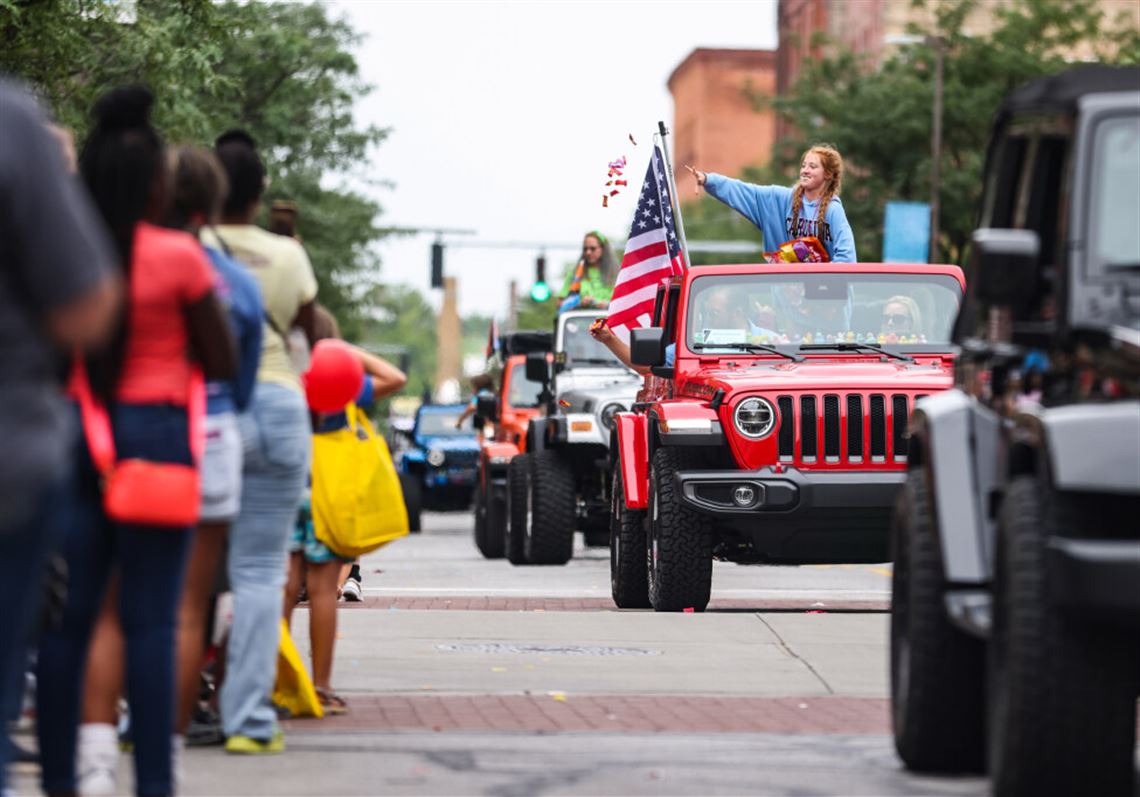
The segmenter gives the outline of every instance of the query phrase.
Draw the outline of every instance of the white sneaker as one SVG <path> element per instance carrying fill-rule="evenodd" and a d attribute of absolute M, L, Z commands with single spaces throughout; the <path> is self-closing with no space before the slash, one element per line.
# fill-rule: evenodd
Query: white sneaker
<path fill-rule="evenodd" d="M 342 590 L 342 595 L 345 601 L 350 602 L 362 602 L 362 588 L 359 581 L 351 577 L 346 580 Z"/>
<path fill-rule="evenodd" d="M 183 761 L 185 744 L 185 737 L 181 734 L 173 734 L 171 743 L 172 759 L 171 776 L 172 774 L 172 795 L 177 795 L 181 794 L 183 785 L 185 781 L 185 774 L 183 765 Z"/>
<path fill-rule="evenodd" d="M 119 754 L 119 743 L 117 731 L 114 725 L 101 723 L 86 723 L 79 726 L 76 767 L 77 771 L 78 791 L 84 797 L 99 797 L 118 794 L 117 773 Z"/>

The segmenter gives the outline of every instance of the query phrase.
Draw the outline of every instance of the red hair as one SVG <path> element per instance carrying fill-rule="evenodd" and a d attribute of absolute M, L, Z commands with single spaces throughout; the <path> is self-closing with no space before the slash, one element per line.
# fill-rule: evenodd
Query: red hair
<path fill-rule="evenodd" d="M 801 164 L 810 153 L 818 156 L 826 175 L 817 216 L 817 233 L 822 236 L 822 227 L 830 201 L 840 193 L 844 167 L 842 156 L 833 146 L 826 144 L 815 144 L 801 155 Z M 791 234 L 795 238 L 803 203 L 803 185 L 797 184 L 793 191 L 792 200 L 792 215 Z"/>

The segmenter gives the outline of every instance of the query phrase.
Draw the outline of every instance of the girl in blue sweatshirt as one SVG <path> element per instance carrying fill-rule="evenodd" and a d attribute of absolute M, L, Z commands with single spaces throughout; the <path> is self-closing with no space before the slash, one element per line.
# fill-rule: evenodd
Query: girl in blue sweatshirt
<path fill-rule="evenodd" d="M 839 197 L 844 163 L 837 150 L 825 145 L 815 145 L 805 152 L 801 160 L 800 178 L 794 188 L 775 185 L 759 186 L 713 173 L 706 173 L 686 165 L 700 186 L 704 186 L 710 195 L 742 214 L 762 231 L 766 248 L 774 249 L 782 243 L 797 237 L 814 236 L 822 242 L 833 262 L 856 262 L 855 241 Z"/>

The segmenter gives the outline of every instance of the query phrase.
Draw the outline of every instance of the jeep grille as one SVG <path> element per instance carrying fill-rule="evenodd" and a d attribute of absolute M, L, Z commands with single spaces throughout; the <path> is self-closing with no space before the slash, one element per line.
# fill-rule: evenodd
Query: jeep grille
<path fill-rule="evenodd" d="M 864 463 L 905 463 L 907 451 L 907 422 L 915 401 L 925 395 L 869 393 L 778 395 L 776 402 L 781 416 L 777 437 L 778 452 L 781 463 L 846 465 Z"/>

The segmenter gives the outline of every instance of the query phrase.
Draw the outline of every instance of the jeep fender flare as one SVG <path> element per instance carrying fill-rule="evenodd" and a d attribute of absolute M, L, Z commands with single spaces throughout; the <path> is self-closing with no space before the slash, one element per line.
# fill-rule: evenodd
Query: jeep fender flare
<path fill-rule="evenodd" d="M 955 585 L 984 585 L 991 579 L 996 535 L 996 508 L 990 504 L 1007 477 L 1006 450 L 1001 417 L 958 389 L 952 389 L 924 398 L 916 404 L 910 427 L 911 442 L 908 451 L 910 466 L 924 472 L 933 508 L 933 524 L 939 541 L 946 580 Z"/>
<path fill-rule="evenodd" d="M 1140 400 L 1077 404 L 1048 409 L 1037 406 L 1024 409 L 1015 420 L 1015 440 L 1011 454 L 1011 471 L 1020 465 L 1019 474 L 1046 471 L 1054 489 L 1062 491 L 1088 491 L 1140 495 L 1140 409 Z"/>
<path fill-rule="evenodd" d="M 647 509 L 649 471 L 648 464 L 648 419 L 644 414 L 624 412 L 616 414 L 611 452 L 611 456 L 621 463 L 622 483 L 626 505 L 629 509 L 642 510 Z"/>
<path fill-rule="evenodd" d="M 526 451 L 529 453 L 536 453 L 547 448 L 548 436 L 548 428 L 550 425 L 550 419 L 541 417 L 532 419 L 528 425 L 526 443 Z"/>

